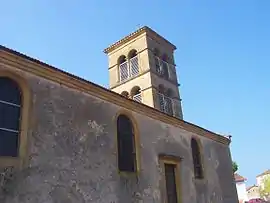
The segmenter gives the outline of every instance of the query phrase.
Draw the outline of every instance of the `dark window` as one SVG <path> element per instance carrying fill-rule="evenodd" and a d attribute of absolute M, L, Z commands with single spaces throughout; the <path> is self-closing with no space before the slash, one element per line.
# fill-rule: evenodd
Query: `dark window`
<path fill-rule="evenodd" d="M 168 65 L 165 61 L 162 61 L 162 70 L 163 76 L 166 80 L 167 79 L 169 78 L 169 74 Z"/>
<path fill-rule="evenodd" d="M 192 154 L 193 158 L 194 172 L 195 178 L 202 179 L 203 177 L 203 173 L 201 160 L 201 156 L 199 146 L 197 141 L 193 138 L 192 138 L 191 142 Z"/>
<path fill-rule="evenodd" d="M 174 164 L 166 164 L 166 162 L 164 166 L 165 168 L 165 175 L 166 187 L 167 199 L 167 203 L 177 203 L 177 193 L 175 173 L 176 165 Z"/>
<path fill-rule="evenodd" d="M 0 156 L 7 156 L 16 157 L 18 154 L 18 140 L 20 120 L 21 97 L 21 94 L 17 84 L 12 80 L 3 76 L 0 80 Z"/>
<path fill-rule="evenodd" d="M 131 121 L 128 117 L 124 115 L 120 115 L 117 120 L 117 131 L 118 151 L 118 167 L 120 171 L 131 172 L 135 172 L 136 170 L 136 152 L 134 132 L 133 126 Z"/>

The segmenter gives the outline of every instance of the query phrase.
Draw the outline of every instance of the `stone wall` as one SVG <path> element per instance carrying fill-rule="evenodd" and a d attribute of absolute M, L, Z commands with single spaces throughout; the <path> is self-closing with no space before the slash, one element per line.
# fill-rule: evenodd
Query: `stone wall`
<path fill-rule="evenodd" d="M 203 159 L 205 176 L 205 180 L 194 180 L 190 143 L 191 137 L 196 135 L 178 128 L 136 113 L 131 112 L 139 127 L 140 150 L 140 171 L 138 176 L 123 176 L 118 173 L 116 159 L 116 125 L 115 117 L 121 108 L 113 104 L 101 100 L 95 97 L 29 74 L 16 70 L 16 72 L 28 81 L 32 94 L 32 109 L 31 113 L 27 148 L 29 153 L 28 158 L 28 165 L 23 169 L 10 169 L 2 170 L 0 195 L 2 203 L 107 203 L 130 203 L 134 202 L 151 203 L 161 203 L 160 182 L 161 175 L 157 158 L 160 153 L 181 157 L 181 191 L 182 203 L 236 203 L 237 199 L 236 191 L 233 179 L 230 152 L 228 147 L 204 137 L 198 137 L 201 143 L 204 155 Z M 0 70 L 5 68 L 1 65 Z"/>

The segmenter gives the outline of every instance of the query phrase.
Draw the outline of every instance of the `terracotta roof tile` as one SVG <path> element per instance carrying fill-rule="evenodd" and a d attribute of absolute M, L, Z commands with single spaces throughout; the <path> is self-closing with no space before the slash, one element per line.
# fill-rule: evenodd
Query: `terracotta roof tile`
<path fill-rule="evenodd" d="M 243 182 L 247 180 L 247 179 L 240 175 L 236 173 L 235 172 L 234 177 L 235 181 L 238 182 Z"/>
<path fill-rule="evenodd" d="M 253 186 L 248 186 L 246 189 L 246 191 L 248 191 L 253 188 L 255 187 L 259 187 L 255 185 L 251 185 Z"/>

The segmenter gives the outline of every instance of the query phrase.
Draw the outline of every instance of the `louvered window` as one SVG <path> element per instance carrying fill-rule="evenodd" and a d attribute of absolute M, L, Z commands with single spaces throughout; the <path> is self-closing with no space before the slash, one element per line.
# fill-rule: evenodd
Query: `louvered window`
<path fill-rule="evenodd" d="M 194 138 L 192 138 L 191 143 L 192 153 L 194 169 L 194 174 L 195 178 L 200 179 L 204 178 L 203 177 L 203 172 L 201 160 L 201 155 L 198 143 Z"/>
<path fill-rule="evenodd" d="M 176 165 L 174 164 L 166 164 L 166 162 L 164 166 L 165 168 L 165 173 L 166 189 L 167 199 L 167 203 L 177 203 L 177 193 L 176 182 L 175 173 Z"/>
<path fill-rule="evenodd" d="M 128 117 L 124 115 L 120 115 L 118 118 L 117 123 L 117 131 L 118 151 L 118 165 L 119 171 L 130 172 L 135 172 L 136 170 L 136 155 L 135 138 L 133 126 L 131 121 Z"/>
<path fill-rule="evenodd" d="M 16 83 L 12 80 L 3 76 L 0 80 L 0 156 L 7 156 L 14 157 L 18 156 L 18 143 L 20 121 L 21 101 L 21 94 L 19 88 Z"/>

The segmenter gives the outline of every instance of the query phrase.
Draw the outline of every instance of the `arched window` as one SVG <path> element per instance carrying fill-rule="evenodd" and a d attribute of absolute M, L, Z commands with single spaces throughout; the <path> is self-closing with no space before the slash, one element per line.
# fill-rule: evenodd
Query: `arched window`
<path fill-rule="evenodd" d="M 156 71 L 158 74 L 162 74 L 162 70 L 161 65 L 162 62 L 159 57 L 160 55 L 160 53 L 158 49 L 156 47 L 153 51 L 154 56 L 155 60 L 155 63 Z"/>
<path fill-rule="evenodd" d="M 201 159 L 201 155 L 199 145 L 196 139 L 192 138 L 191 141 L 191 147 L 193 160 L 194 170 L 194 174 L 195 178 L 200 179 L 204 178 L 203 177 L 203 171 Z"/>
<path fill-rule="evenodd" d="M 129 97 L 129 93 L 126 91 L 124 91 L 120 94 L 123 96 L 127 98 Z"/>
<path fill-rule="evenodd" d="M 142 98 L 141 95 L 141 91 L 140 87 L 136 86 L 132 88 L 131 91 L 131 95 L 132 99 L 138 102 L 141 102 Z"/>
<path fill-rule="evenodd" d="M 128 57 L 129 61 L 130 73 L 130 77 L 131 77 L 135 76 L 139 74 L 139 66 L 137 52 L 135 49 L 133 49 L 129 52 Z"/>
<path fill-rule="evenodd" d="M 126 62 L 126 56 L 122 55 L 118 58 L 118 65 L 120 65 Z"/>
<path fill-rule="evenodd" d="M 170 78 L 169 77 L 169 70 L 168 65 L 169 67 L 168 62 L 168 56 L 165 54 L 163 54 L 162 59 L 162 76 L 166 79 Z"/>
<path fill-rule="evenodd" d="M 127 61 L 125 56 L 123 55 L 119 57 L 118 60 L 119 69 L 120 81 L 124 81 L 128 79 L 129 75 L 129 70 Z"/>
<path fill-rule="evenodd" d="M 137 56 L 137 51 L 134 49 L 133 49 L 129 52 L 128 57 L 129 59 L 133 59 L 132 58 Z"/>
<path fill-rule="evenodd" d="M 166 92 L 166 96 L 170 97 L 171 98 L 175 97 L 174 96 L 174 91 L 170 88 L 168 88 Z"/>
<path fill-rule="evenodd" d="M 123 115 L 119 115 L 117 119 L 117 128 L 118 158 L 118 165 L 119 171 L 128 172 L 135 172 L 136 170 L 136 155 L 135 138 L 134 129 L 133 125 L 131 121 L 127 116 Z"/>
<path fill-rule="evenodd" d="M 20 124 L 21 110 L 21 92 L 19 87 L 16 82 L 7 77 L 0 77 L 0 156 L 14 157 L 18 157 L 19 139 Z"/>

